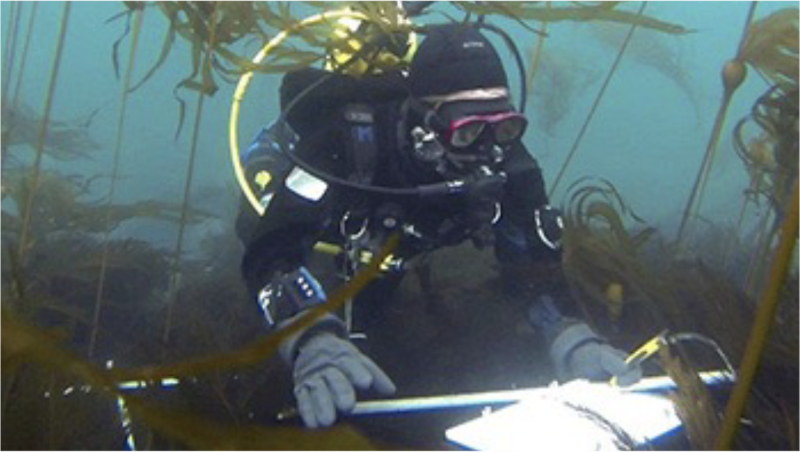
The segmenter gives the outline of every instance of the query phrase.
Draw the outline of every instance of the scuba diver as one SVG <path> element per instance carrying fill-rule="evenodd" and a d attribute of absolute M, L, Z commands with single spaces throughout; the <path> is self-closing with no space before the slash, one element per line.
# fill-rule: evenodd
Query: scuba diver
<path fill-rule="evenodd" d="M 476 25 L 450 24 L 430 27 L 406 70 L 385 71 L 356 77 L 343 73 L 310 68 L 285 74 L 281 88 L 282 117 L 259 134 L 243 159 L 247 175 L 265 211 L 261 217 L 245 201 L 237 219 L 237 234 L 246 246 L 242 264 L 243 277 L 270 328 L 276 331 L 298 320 L 309 309 L 327 301 L 324 288 L 307 265 L 315 242 L 326 241 L 341 244 L 340 260 L 352 276 L 359 266 L 359 252 L 377 253 L 392 232 L 402 234 L 386 276 L 372 283 L 387 298 L 386 287 L 395 286 L 413 257 L 471 240 L 476 247 L 492 246 L 507 285 L 504 295 L 514 299 L 546 342 L 557 376 L 563 381 L 575 378 L 606 379 L 616 375 L 620 384 L 630 384 L 642 377 L 638 365 L 627 366 L 625 353 L 612 347 L 586 324 L 571 315 L 569 297 L 562 283 L 543 290 L 519 276 L 531 261 L 560 266 L 562 221 L 558 210 L 549 205 L 541 170 L 521 141 L 528 122 L 512 103 L 508 79 L 497 51 Z M 395 385 L 380 367 L 350 341 L 349 323 L 330 313 L 282 343 L 280 356 L 292 370 L 298 410 L 307 428 L 332 426 L 339 412 L 346 413 L 354 408 L 357 391 L 371 390 L 387 396 L 395 391 Z M 370 287 L 355 299 L 354 311 L 372 309 L 373 305 L 357 303 Z"/>

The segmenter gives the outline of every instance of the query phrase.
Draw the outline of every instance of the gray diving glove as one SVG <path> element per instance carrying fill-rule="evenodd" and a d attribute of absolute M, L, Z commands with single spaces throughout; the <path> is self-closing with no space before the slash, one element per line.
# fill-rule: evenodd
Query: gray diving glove
<path fill-rule="evenodd" d="M 395 393 L 396 387 L 389 377 L 369 358 L 360 352 L 352 343 L 329 332 L 320 332 L 306 340 L 299 348 L 299 352 L 293 366 L 294 390 L 299 412 L 306 426 L 310 428 L 329 427 L 335 422 L 337 411 L 346 413 L 352 410 L 356 402 L 355 389 L 365 390 L 372 389 L 383 395 Z"/>
<path fill-rule="evenodd" d="M 611 377 L 616 377 L 618 386 L 627 386 L 638 382 L 642 376 L 641 369 L 638 364 L 630 365 L 625 362 L 626 353 L 609 345 L 586 324 L 582 322 L 575 322 L 566 326 L 555 338 L 550 348 L 550 357 L 555 366 L 558 378 L 563 381 L 579 378 L 608 381 Z"/>
<path fill-rule="evenodd" d="M 629 365 L 625 363 L 626 353 L 611 346 L 585 323 L 577 320 L 562 316 L 556 307 L 552 297 L 544 295 L 537 298 L 536 302 L 531 305 L 528 311 L 528 318 L 535 328 L 540 330 L 550 345 L 549 354 L 559 380 L 563 382 L 578 378 L 600 381 L 616 377 L 618 386 L 627 386 L 638 382 L 643 374 L 638 364 Z"/>

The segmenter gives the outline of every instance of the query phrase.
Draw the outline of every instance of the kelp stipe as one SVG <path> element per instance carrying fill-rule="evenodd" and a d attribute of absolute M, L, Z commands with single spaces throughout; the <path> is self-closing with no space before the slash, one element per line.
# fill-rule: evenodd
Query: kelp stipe
<path fill-rule="evenodd" d="M 111 178 L 109 192 L 107 198 L 106 223 L 98 284 L 94 308 L 92 330 L 90 336 L 88 350 L 88 357 L 92 358 L 94 354 L 102 306 L 110 236 L 111 211 L 110 207 L 113 202 L 119 176 L 119 165 L 123 141 L 123 136 L 129 90 L 138 46 L 143 13 L 143 9 L 134 11 L 134 31 L 131 42 L 129 59 L 121 93 L 121 104 L 118 119 L 113 161 L 111 171 Z"/>
<path fill-rule="evenodd" d="M 638 24 L 634 20 L 631 26 L 607 75 L 601 88 L 598 93 L 580 130 L 577 135 L 569 152 L 561 168 L 555 178 L 548 192 L 548 196 L 553 197 L 560 181 L 572 160 L 587 129 L 604 95 L 605 91 L 613 77 L 621 61 L 630 40 Z M 636 16 L 641 18 L 647 4 L 646 0 L 641 5 Z"/>
<path fill-rule="evenodd" d="M 59 38 L 58 39 L 53 63 L 53 67 L 50 74 L 50 80 L 45 102 L 44 113 L 37 144 L 37 152 L 32 171 L 32 180 L 29 194 L 22 211 L 22 224 L 19 239 L 19 250 L 20 258 L 24 261 L 26 253 L 28 249 L 28 231 L 33 210 L 34 199 L 38 184 L 42 158 L 44 151 L 44 142 L 50 117 L 57 80 L 64 46 L 71 7 L 71 2 L 65 2 L 62 18 Z"/>

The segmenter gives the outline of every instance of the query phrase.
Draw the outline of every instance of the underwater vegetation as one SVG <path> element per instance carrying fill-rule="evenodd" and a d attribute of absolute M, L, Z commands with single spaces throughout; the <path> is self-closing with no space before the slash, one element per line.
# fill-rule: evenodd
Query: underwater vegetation
<path fill-rule="evenodd" d="M 776 12 L 758 21 L 753 21 L 757 3 L 752 3 L 749 9 L 748 17 L 735 56 L 722 67 L 722 77 L 724 92 L 701 166 L 699 170 L 682 218 L 678 233 L 678 241 L 683 240 L 691 220 L 697 217 L 707 183 L 709 174 L 714 163 L 728 108 L 735 93 L 746 77 L 748 64 L 753 67 L 762 74 L 782 74 L 782 81 L 794 87 L 788 89 L 788 93 L 797 92 L 797 40 L 784 37 L 787 31 L 797 33 L 797 20 L 785 17 L 786 11 L 792 11 L 796 16 L 798 11 L 795 7 Z M 771 56 L 752 59 L 756 49 Z M 794 69 L 787 68 L 787 61 L 794 61 Z M 784 18 L 777 21 L 775 17 Z"/>
<path fill-rule="evenodd" d="M 592 183 L 589 179 L 581 179 L 573 184 L 568 191 L 567 202 L 564 207 L 564 249 L 563 262 L 564 270 L 576 300 L 591 300 L 607 307 L 611 316 L 616 319 L 622 314 L 623 304 L 622 294 L 608 297 L 608 289 L 613 285 L 623 285 L 629 297 L 634 290 L 647 291 L 650 287 L 641 272 L 640 257 L 647 242 L 656 231 L 646 227 L 635 233 L 629 233 L 623 222 L 623 215 L 627 215 L 639 225 L 644 221 L 626 206 L 613 184 L 603 180 Z"/>
<path fill-rule="evenodd" d="M 50 121 L 23 107 L 3 112 L 2 335 L 3 447 L 20 449 L 123 448 L 124 432 L 116 404 L 122 399 L 144 448 L 257 449 L 371 449 L 378 445 L 347 426 L 314 433 L 298 428 L 257 426 L 250 415 L 254 405 L 264 405 L 261 391 L 282 374 L 272 362 L 279 342 L 294 329 L 253 341 L 262 331 L 238 279 L 234 256 L 219 248 L 223 242 L 210 237 L 201 257 L 175 264 L 182 257 L 140 241 L 101 237 L 127 221 L 142 218 L 162 220 L 169 225 L 198 224 L 213 214 L 174 203 L 150 200 L 121 205 L 97 194 L 111 177 L 103 175 L 66 175 L 50 170 L 37 173 L 36 198 L 32 198 L 30 169 L 19 165 L 6 172 L 6 154 L 34 145 L 42 122 L 50 123 L 43 150 L 47 158 L 74 160 L 102 151 L 87 132 L 90 122 Z M 565 201 L 565 269 L 570 288 L 597 328 L 611 338 L 638 341 L 663 329 L 697 331 L 716 339 L 737 364 L 745 348 L 744 339 L 755 310 L 754 288 L 748 291 L 719 267 L 721 249 L 733 256 L 751 255 L 761 268 L 768 263 L 797 164 L 797 11 L 790 9 L 753 24 L 743 58 L 779 86 L 766 92 L 736 130 L 737 148 L 754 181 L 746 199 L 773 205 L 775 220 L 763 228 L 773 232 L 756 241 L 736 240 L 726 248 L 719 245 L 719 234 L 709 233 L 688 257 L 633 212 L 611 181 L 584 178 L 573 184 Z M 302 28 L 298 7 L 286 2 L 125 2 L 123 37 L 111 47 L 112 65 L 120 72 L 117 50 L 128 34 L 133 16 L 154 11 L 170 23 L 157 61 L 128 91 L 133 94 L 171 58 L 176 38 L 191 43 L 189 66 L 174 88 L 176 96 L 185 89 L 207 97 L 248 71 L 278 73 L 324 62 L 330 53 L 356 55 L 371 71 L 404 63 L 373 58 L 384 47 L 401 54 L 409 30 L 425 31 L 401 19 L 395 2 L 339 2 L 370 23 L 357 38 L 332 20 Z M 759 430 L 773 436 L 774 443 L 754 441 L 745 445 L 796 446 L 797 406 L 780 390 L 797 381 L 797 270 L 782 287 L 778 319 L 764 357 L 764 370 L 748 414 Z M 660 63 L 634 51 L 637 37 L 688 33 L 682 26 L 617 9 L 618 3 L 453 2 L 466 18 L 512 18 L 537 34 L 541 24 L 562 21 L 617 23 L 638 26 L 630 53 L 680 85 L 685 82 L 675 53 L 662 53 Z M 559 82 L 558 90 L 575 94 L 592 76 L 569 59 L 568 52 L 546 46 L 534 76 L 534 103 L 539 86 Z M 331 298 L 330 311 L 356 295 L 375 275 L 382 256 Z M 293 36 L 257 65 L 241 50 L 253 42 L 263 46 L 282 30 L 293 29 Z M 690 436 L 701 448 L 714 436 L 715 423 L 690 428 Z M 686 420 L 702 396 L 692 390 L 691 369 L 679 382 L 689 393 Z M 557 124 L 564 112 L 560 104 L 544 103 L 546 124 Z M 166 396 L 157 380 L 169 377 L 183 379 L 180 391 Z M 97 330 L 102 344 L 90 360 L 85 352 L 88 335 Z M 100 274 L 105 273 L 104 310 L 94 318 Z M 148 390 L 124 392 L 118 384 L 131 380 L 147 382 Z M 165 313 L 174 307 L 171 336 L 162 335 Z M 325 2 L 304 2 L 302 6 L 321 13 L 332 8 Z M 21 214 L 27 199 L 32 199 L 32 221 L 26 226 Z M 19 252 L 20 231 L 28 226 L 30 239 Z M 752 270 L 753 286 L 763 285 L 763 271 Z M 333 70 L 348 71 L 352 63 L 334 61 Z M 183 396 L 179 407 L 162 399 Z M 114 357 L 114 368 L 105 369 L 103 359 Z M 656 39 L 649 48 L 651 54 L 663 43 Z M 719 364 L 715 361 L 701 360 L 702 368 Z M 299 329 L 322 310 L 294 326 Z M 424 13 L 437 14 L 435 4 Z M 706 410 L 698 415 L 719 416 Z"/>
<path fill-rule="evenodd" d="M 564 256 L 565 275 L 573 295 L 598 330 L 618 339 L 650 337 L 662 329 L 700 333 L 717 341 L 735 367 L 741 362 L 745 349 L 746 335 L 756 311 L 756 301 L 745 292 L 742 282 L 727 277 L 710 263 L 721 261 L 727 242 L 717 231 L 696 242 L 707 245 L 697 248 L 691 258 L 679 252 L 676 243 L 666 240 L 633 213 L 609 181 L 582 179 L 570 188 L 568 201 L 565 207 Z M 797 421 L 797 406 L 787 406 L 785 388 L 797 386 L 798 349 L 797 279 L 796 275 L 788 278 L 781 289 L 777 320 L 763 356 L 761 375 L 757 380 L 746 416 L 754 421 L 754 428 L 737 437 L 741 447 L 787 447 L 794 443 Z M 678 368 L 662 355 L 662 365 L 678 384 L 677 402 L 691 443 L 699 449 L 709 448 L 719 433 L 722 407 L 702 401 L 708 398 L 694 371 Z M 689 369 L 719 368 L 720 360 L 696 354 Z M 735 253 L 749 253 L 757 245 L 751 244 Z"/>
<path fill-rule="evenodd" d="M 766 200 L 775 216 L 776 224 L 785 217 L 784 207 L 791 195 L 792 184 L 796 176 L 796 170 L 798 163 L 797 138 L 798 102 L 798 91 L 783 92 L 779 85 L 774 85 L 761 96 L 752 107 L 751 114 L 739 120 L 734 129 L 734 148 L 745 166 L 751 181 L 750 186 L 745 193 L 745 206 L 749 200 L 758 206 L 762 200 Z"/>
<path fill-rule="evenodd" d="M 52 234 L 93 234 L 115 229 L 124 221 L 136 218 L 147 218 L 175 222 L 179 219 L 180 206 L 173 203 L 154 200 L 139 201 L 131 204 L 118 204 L 106 205 L 103 199 L 93 199 L 91 192 L 93 184 L 105 178 L 100 176 L 84 177 L 79 175 L 65 176 L 53 171 L 45 171 L 40 174 L 33 214 L 35 220 L 30 222 L 31 237 L 45 239 Z M 20 212 L 29 196 L 31 181 L 30 176 L 23 172 L 15 172 L 3 176 L 3 202 Z M 9 239 L 14 235 L 19 234 L 22 227 L 21 216 L 3 209 L 3 229 L 4 239 Z M 187 222 L 196 223 L 211 217 L 211 214 L 193 208 Z"/>
<path fill-rule="evenodd" d="M 89 128 L 95 112 L 84 119 L 66 121 L 60 120 L 52 120 L 49 125 L 50 128 L 44 142 L 44 152 L 49 156 L 58 160 L 73 160 L 83 158 L 89 158 L 95 153 L 99 151 L 101 147 L 90 135 Z M 2 116 L 2 144 L 3 166 L 7 165 L 6 158 L 11 148 L 24 147 L 35 150 L 42 119 L 30 106 L 23 104 L 16 108 L 8 107 L 3 109 Z"/>
<path fill-rule="evenodd" d="M 335 70 L 349 71 L 348 67 L 360 59 L 359 66 L 368 68 L 356 73 L 367 73 L 405 64 L 401 57 L 387 59 L 385 55 L 404 55 L 408 48 L 407 37 L 412 30 L 425 34 L 424 26 L 411 25 L 395 2 L 337 2 L 335 9 L 349 8 L 353 17 L 365 18 L 370 26 L 352 30 L 333 20 L 324 20 L 308 26 L 291 2 L 124 2 L 128 10 L 108 20 L 126 17 L 126 28 L 114 47 L 112 61 L 118 74 L 117 48 L 128 35 L 131 17 L 135 12 L 155 8 L 170 22 L 158 60 L 130 90 L 135 90 L 151 78 L 170 56 L 176 37 L 182 38 L 192 46 L 191 66 L 186 77 L 178 82 L 173 91 L 179 106 L 179 134 L 185 113 L 185 105 L 178 93 L 185 89 L 212 96 L 218 89 L 218 79 L 233 84 L 239 76 L 249 72 L 278 73 L 304 68 L 325 61 Z M 566 21 L 601 21 L 637 25 L 665 33 L 678 34 L 688 32 L 684 27 L 647 16 L 616 9 L 619 2 L 566 2 L 562 5 L 553 6 L 542 2 L 448 2 L 465 13 L 464 21 L 474 16 L 512 18 L 533 32 L 529 21 L 555 22 Z M 262 48 L 284 29 L 290 32 L 289 38 L 270 51 L 266 59 L 257 64 L 250 60 L 253 56 L 242 52 L 242 44 L 257 41 Z M 316 14 L 332 11 L 331 4 L 324 2 L 302 2 L 303 7 Z M 202 54 L 210 53 L 210 65 L 202 66 Z M 434 2 L 423 14 L 434 14 L 437 6 Z M 328 55 L 353 55 L 342 61 Z"/>
<path fill-rule="evenodd" d="M 51 383 L 48 391 L 34 394 L 62 393 L 68 396 L 76 387 L 83 388 L 88 385 L 90 392 L 98 393 L 110 400 L 122 399 L 132 417 L 158 431 L 178 440 L 186 446 L 202 449 L 354 449 L 361 450 L 375 448 L 368 441 L 347 427 L 342 426 L 318 432 L 312 432 L 292 427 L 269 428 L 252 425 L 243 426 L 211 420 L 180 409 L 166 408 L 157 402 L 121 391 L 116 384 L 131 380 L 152 382 L 162 378 L 189 377 L 256 365 L 275 353 L 282 339 L 306 326 L 320 316 L 339 308 L 378 274 L 380 264 L 398 242 L 395 236 L 370 265 L 360 272 L 342 289 L 331 295 L 330 303 L 310 311 L 308 315 L 286 329 L 258 340 L 235 351 L 210 352 L 205 356 L 185 359 L 185 361 L 158 366 L 151 365 L 139 368 L 118 368 L 104 369 L 68 350 L 63 343 L 66 336 L 32 326 L 13 313 L 6 294 L 2 311 L 3 409 L 5 413 L 9 400 L 18 401 L 8 409 L 20 409 L 24 402 L 15 397 L 21 391 L 30 389 L 31 379 L 22 379 L 21 373 L 32 366 L 46 368 L 52 383 L 57 378 L 81 382 L 67 388 Z M 26 291 L 9 294 L 19 303 L 29 303 L 30 296 Z M 11 438 L 6 444 L 19 440 L 12 433 L 18 430 L 6 428 L 3 433 Z M 55 397 L 46 396 L 49 412 L 55 411 Z M 57 427 L 51 423 L 50 429 Z"/>
<path fill-rule="evenodd" d="M 765 77 L 773 83 L 778 85 L 782 91 L 787 92 L 797 88 L 798 74 L 798 19 L 800 11 L 796 8 L 786 8 L 773 13 L 754 23 L 749 31 L 743 46 L 741 57 L 754 67 Z"/>
<path fill-rule="evenodd" d="M 686 34 L 666 35 L 655 30 L 639 28 L 632 36 L 626 51 L 627 57 L 634 62 L 653 69 L 671 81 L 684 95 L 686 100 L 692 105 L 695 115 L 699 116 L 699 94 L 696 82 L 682 63 L 679 39 Z M 619 49 L 629 28 L 619 24 L 592 22 L 586 26 L 592 36 L 596 38 L 596 42 L 613 49 Z"/>
<path fill-rule="evenodd" d="M 549 136 L 554 136 L 561 121 L 570 110 L 575 100 L 580 96 L 586 93 L 586 89 L 599 78 L 600 74 L 598 70 L 588 65 L 576 56 L 570 54 L 567 50 L 548 47 L 541 53 L 536 70 L 529 69 L 532 79 L 529 83 L 529 93 L 535 118 L 540 130 L 544 131 Z"/>

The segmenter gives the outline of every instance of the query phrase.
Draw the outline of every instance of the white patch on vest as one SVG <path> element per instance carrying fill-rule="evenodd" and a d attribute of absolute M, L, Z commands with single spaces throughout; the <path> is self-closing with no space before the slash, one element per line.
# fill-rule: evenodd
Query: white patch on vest
<path fill-rule="evenodd" d="M 322 180 L 310 174 L 296 166 L 291 172 L 286 179 L 285 185 L 293 192 L 304 198 L 315 202 L 321 199 L 328 187 L 328 184 Z"/>
<path fill-rule="evenodd" d="M 260 199 L 260 203 L 264 209 L 266 211 L 274 197 L 274 193 L 267 193 Z"/>
<path fill-rule="evenodd" d="M 467 41 L 462 44 L 463 48 L 467 49 L 470 48 L 482 48 L 484 47 L 484 43 L 480 41 Z"/>

